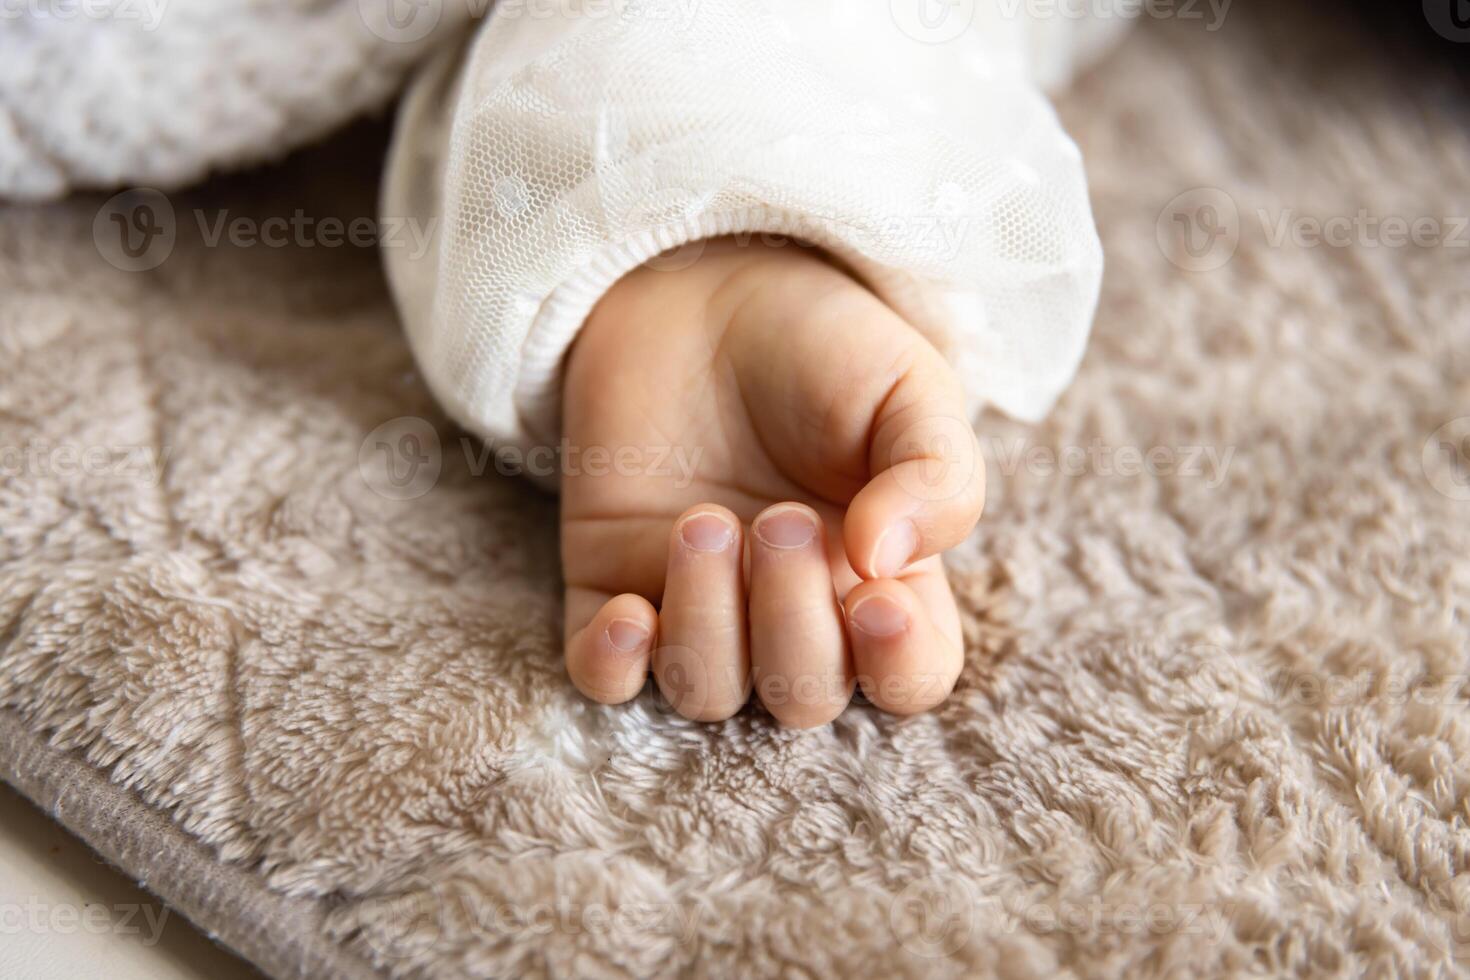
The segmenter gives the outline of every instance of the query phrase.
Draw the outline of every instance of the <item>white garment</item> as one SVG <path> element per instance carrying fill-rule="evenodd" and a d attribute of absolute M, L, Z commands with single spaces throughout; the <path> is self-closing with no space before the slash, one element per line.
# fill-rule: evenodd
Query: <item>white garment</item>
<path fill-rule="evenodd" d="M 386 242 L 384 259 L 416 355 L 432 389 L 458 421 L 497 445 L 542 446 L 558 439 L 562 359 L 593 305 L 616 279 L 658 253 L 710 236 L 756 231 L 792 235 L 829 249 L 951 358 L 978 408 L 987 402 L 1024 420 L 1042 417 L 1076 371 L 1095 309 L 1102 263 L 1080 156 L 1042 94 L 1120 31 L 1123 20 L 1070 17 L 1061 3 L 1039 18 L 1024 0 L 783 0 L 501 0 L 465 50 L 446 53 L 416 81 L 401 111 L 381 207 L 386 221 L 414 220 L 433 234 L 426 254 Z"/>

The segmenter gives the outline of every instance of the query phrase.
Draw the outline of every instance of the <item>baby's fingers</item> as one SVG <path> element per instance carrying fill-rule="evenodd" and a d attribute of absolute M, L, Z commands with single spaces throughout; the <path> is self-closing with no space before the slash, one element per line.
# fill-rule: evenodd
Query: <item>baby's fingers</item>
<path fill-rule="evenodd" d="M 868 459 L 872 478 L 851 501 L 843 527 L 845 547 L 854 570 L 866 580 L 892 578 L 914 562 L 939 554 L 965 539 L 981 516 L 985 494 L 985 469 L 974 434 L 966 418 L 962 394 L 947 364 L 934 352 L 910 369 L 892 390 L 876 420 Z"/>
<path fill-rule="evenodd" d="M 607 600 L 584 626 L 569 635 L 566 646 L 566 666 L 573 684 L 588 698 L 606 704 L 619 704 L 632 699 L 641 691 L 646 680 L 658 626 L 657 613 L 647 599 L 634 594 L 622 594 Z M 601 597 L 586 590 L 568 589 L 567 616 L 569 626 L 585 616 L 585 609 Z"/>
<path fill-rule="evenodd" d="M 810 728 L 830 722 L 846 707 L 852 692 L 851 663 L 827 554 L 822 521 L 812 508 L 798 503 L 784 503 L 765 509 L 752 524 L 749 606 L 750 654 L 757 694 L 779 723 L 787 727 Z"/>
<path fill-rule="evenodd" d="M 695 720 L 714 721 L 730 717 L 742 708 L 749 694 L 749 659 L 746 624 L 746 598 L 741 565 L 742 533 L 738 517 L 727 509 L 711 503 L 688 510 L 676 523 L 670 536 L 668 570 L 660 615 L 660 637 L 654 657 L 655 676 L 666 700 L 682 715 Z"/>
<path fill-rule="evenodd" d="M 888 579 L 861 583 L 850 592 L 844 603 L 858 681 L 866 697 L 881 710 L 904 715 L 925 711 L 941 703 L 951 692 L 963 665 L 957 612 L 939 560 L 931 559 L 917 573 L 904 580 Z"/>

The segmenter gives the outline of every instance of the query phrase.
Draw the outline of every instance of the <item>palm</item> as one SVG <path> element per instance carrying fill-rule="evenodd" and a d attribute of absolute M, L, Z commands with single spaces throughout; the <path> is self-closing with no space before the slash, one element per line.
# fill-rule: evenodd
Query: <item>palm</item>
<path fill-rule="evenodd" d="M 669 294 L 661 292 L 659 305 L 604 318 L 578 344 L 568 378 L 563 432 L 585 465 L 568 464 L 563 480 L 562 514 L 564 569 L 568 583 L 606 593 L 635 592 L 657 602 L 662 593 L 668 530 L 679 515 L 698 503 L 713 502 L 729 508 L 746 523 L 771 504 L 795 500 L 816 508 L 828 527 L 833 580 L 842 594 L 859 580 L 845 559 L 840 531 L 845 505 L 867 480 L 866 429 L 875 405 L 844 406 L 859 425 L 842 418 L 822 418 L 780 396 L 781 376 L 801 368 L 789 360 L 801 347 L 822 348 L 824 365 L 833 363 L 820 319 L 801 324 L 802 338 L 787 332 L 781 350 L 767 350 L 769 324 L 749 318 L 717 318 L 667 305 Z M 622 451 L 625 465 L 587 465 L 591 446 L 613 459 Z"/>
<path fill-rule="evenodd" d="M 677 272 L 642 268 L 615 285 L 590 318 L 568 362 L 564 402 L 562 549 L 566 580 L 569 669 L 581 689 L 602 701 L 623 701 L 641 687 L 648 660 L 627 659 L 623 678 L 607 674 L 616 657 L 597 659 L 580 637 L 592 623 L 647 621 L 650 644 L 660 616 L 688 660 L 704 661 L 704 645 L 745 648 L 745 591 L 750 590 L 750 648 L 788 648 L 766 658 L 780 665 L 800 660 L 802 643 L 826 658 L 814 670 L 853 678 L 837 600 L 877 584 L 924 616 L 924 643 L 958 643 L 958 622 L 935 549 L 917 548 L 916 562 L 903 569 L 914 545 L 912 532 L 899 561 L 883 560 L 880 547 L 889 526 L 920 527 L 941 548 L 966 533 L 980 510 L 973 479 L 952 499 L 931 506 L 904 493 L 894 479 L 902 447 L 893 430 L 928 432 L 937 407 L 952 414 L 958 401 L 948 369 L 930 346 L 855 281 L 807 250 L 752 249 L 711 242 L 698 262 Z M 776 589 L 783 572 L 759 575 L 769 549 L 746 550 L 744 566 L 715 589 L 682 577 L 675 612 L 656 613 L 650 603 L 664 606 L 671 568 L 686 552 L 675 530 L 692 511 L 716 509 L 741 528 L 793 503 L 814 512 L 826 532 L 811 540 L 812 560 L 824 562 L 818 584 L 810 567 Z M 817 724 L 843 701 L 839 691 L 822 710 L 784 712 L 764 693 L 761 699 L 789 724 Z M 786 593 L 805 597 L 782 613 L 779 638 L 758 642 L 761 631 Z M 679 709 L 694 717 L 725 717 L 744 694 L 725 690 L 716 708 Z M 928 705 L 924 698 L 888 699 L 900 711 Z M 658 659 L 670 647 L 662 646 L 651 659 L 667 695 Z M 762 580 L 771 599 L 757 602 Z"/>

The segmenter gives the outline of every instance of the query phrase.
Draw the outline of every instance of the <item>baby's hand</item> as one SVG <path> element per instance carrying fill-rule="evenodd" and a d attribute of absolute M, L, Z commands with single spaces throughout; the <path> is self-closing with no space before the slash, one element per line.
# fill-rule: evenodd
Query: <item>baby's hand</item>
<path fill-rule="evenodd" d="M 650 666 L 665 697 L 680 714 L 699 720 L 723 720 L 742 708 L 752 688 L 780 723 L 804 728 L 829 722 L 843 710 L 856 683 L 879 708 L 903 714 L 927 710 L 948 696 L 963 664 L 960 622 L 939 554 L 967 536 L 982 511 L 985 475 L 957 380 L 941 354 L 870 292 L 811 248 L 721 242 L 706 242 L 698 260 L 672 271 L 668 259 L 639 269 L 616 284 L 593 311 L 570 355 L 563 400 L 566 444 L 561 509 L 568 672 L 584 695 L 607 704 L 625 702 L 641 691 Z"/>

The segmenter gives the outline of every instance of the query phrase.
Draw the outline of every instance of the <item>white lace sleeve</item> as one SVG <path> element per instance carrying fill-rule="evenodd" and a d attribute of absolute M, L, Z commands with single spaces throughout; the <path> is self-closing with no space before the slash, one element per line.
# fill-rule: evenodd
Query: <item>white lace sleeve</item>
<path fill-rule="evenodd" d="M 618 277 L 654 255 L 711 236 L 761 232 L 800 237 L 833 251 L 954 360 L 974 399 L 1027 419 L 1044 414 L 1076 370 L 1093 315 L 1102 265 L 1080 157 L 1038 86 L 1069 58 L 1040 63 L 1037 24 L 989 4 L 972 5 L 960 30 L 901 12 L 902 2 L 840 5 L 832 0 L 795 0 L 772 8 L 757 0 L 671 0 L 603 4 L 604 15 L 535 17 L 533 5 L 507 3 L 493 12 L 463 56 L 449 55 L 422 76 L 402 110 L 382 206 L 387 221 L 413 220 L 433 233 L 427 252 L 387 246 L 384 254 L 414 349 L 433 390 L 462 423 L 498 444 L 540 445 L 558 438 L 561 360 L 594 303 Z"/>

